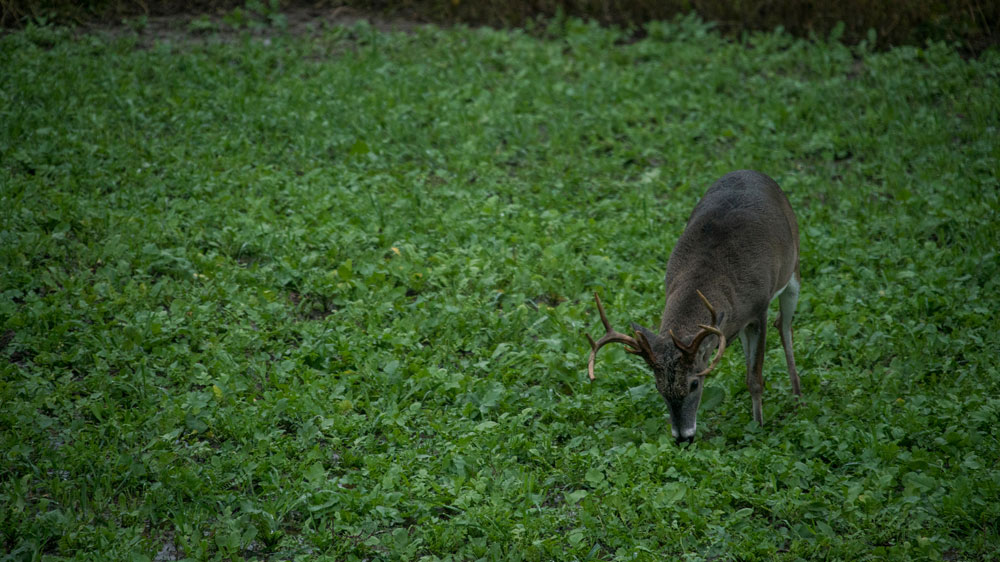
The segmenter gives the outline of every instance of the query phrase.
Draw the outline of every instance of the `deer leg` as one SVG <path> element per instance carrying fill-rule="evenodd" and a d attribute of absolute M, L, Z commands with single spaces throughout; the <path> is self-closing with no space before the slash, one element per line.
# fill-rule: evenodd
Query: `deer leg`
<path fill-rule="evenodd" d="M 762 399 L 763 387 L 762 371 L 765 345 L 766 332 L 763 328 L 766 324 L 766 317 L 764 322 L 757 321 L 747 325 L 739 334 L 745 357 L 747 370 L 746 383 L 752 399 L 752 411 L 754 419 L 758 424 L 763 425 Z"/>
<path fill-rule="evenodd" d="M 779 331 L 788 369 L 792 392 L 797 396 L 801 396 L 800 381 L 794 361 L 792 329 L 792 322 L 800 290 L 800 282 L 794 274 L 779 296 L 779 313 L 774 325 Z"/>

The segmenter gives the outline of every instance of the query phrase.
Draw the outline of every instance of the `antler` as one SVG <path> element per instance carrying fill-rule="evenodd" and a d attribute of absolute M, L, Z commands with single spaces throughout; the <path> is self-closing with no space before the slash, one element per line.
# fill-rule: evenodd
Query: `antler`
<path fill-rule="evenodd" d="M 696 290 L 696 292 L 701 299 L 704 304 L 709 311 L 711 315 L 711 325 L 717 325 L 717 320 L 716 313 L 713 306 L 709 302 L 700 290 Z"/>
<path fill-rule="evenodd" d="M 700 331 L 692 342 L 692 345 L 696 351 L 703 338 L 710 334 L 716 334 L 719 338 L 719 344 L 716 353 L 706 369 L 696 375 L 699 376 L 706 376 L 716 367 L 721 358 L 726 346 L 726 339 L 723 333 L 716 327 L 712 327 L 703 325 L 699 325 Z"/>
<path fill-rule="evenodd" d="M 612 329 L 607 318 L 600 299 L 596 291 L 594 295 L 600 316 L 607 333 L 596 342 L 593 339 L 588 333 L 586 336 L 592 348 L 588 362 L 588 374 L 591 381 L 595 379 L 594 371 L 596 356 L 599 349 L 608 343 L 621 343 L 625 345 L 626 352 L 634 354 L 643 354 L 644 346 L 634 338 L 618 332 Z"/>
<path fill-rule="evenodd" d="M 726 347 L 726 340 L 725 336 L 717 326 L 717 317 L 714 308 L 700 290 L 695 290 L 710 313 L 712 326 L 707 326 L 703 324 L 699 324 L 700 331 L 695 336 L 690 344 L 684 344 L 670 329 L 669 333 L 675 344 L 683 353 L 693 357 L 697 352 L 704 338 L 713 334 L 719 337 L 719 344 L 716 353 L 707 368 L 695 376 L 704 376 L 710 373 L 717 365 Z"/>

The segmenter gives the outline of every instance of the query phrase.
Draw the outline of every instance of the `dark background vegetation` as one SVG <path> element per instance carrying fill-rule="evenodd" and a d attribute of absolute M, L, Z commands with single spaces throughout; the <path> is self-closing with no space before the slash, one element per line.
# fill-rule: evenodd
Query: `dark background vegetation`
<path fill-rule="evenodd" d="M 733 35 L 755 30 L 770 30 L 780 27 L 797 36 L 828 36 L 832 33 L 848 43 L 875 42 L 881 47 L 903 44 L 921 45 L 930 40 L 957 43 L 965 52 L 976 53 L 999 42 L 1000 34 L 1000 2 L 983 0 L 848 0 L 834 1 L 764 0 L 402 0 L 291 1 L 287 0 L 0 0 L 0 23 L 7 27 L 18 27 L 33 21 L 72 23 L 117 22 L 130 17 L 220 13 L 236 9 L 263 10 L 306 8 L 320 12 L 341 9 L 428 22 L 500 26 L 520 26 L 534 19 L 564 15 L 596 20 L 602 23 L 634 28 L 641 34 L 642 24 L 649 21 L 670 19 L 680 14 L 695 12 L 707 21 L 714 22 L 723 32 Z"/>

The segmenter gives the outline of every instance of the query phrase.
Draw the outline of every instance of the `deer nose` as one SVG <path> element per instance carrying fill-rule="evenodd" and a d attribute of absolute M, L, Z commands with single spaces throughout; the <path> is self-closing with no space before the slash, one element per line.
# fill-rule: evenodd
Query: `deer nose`
<path fill-rule="evenodd" d="M 676 437 L 676 443 L 679 447 L 683 442 L 687 442 L 689 444 L 693 444 L 694 440 L 694 435 L 693 435 L 686 437 L 682 437 L 680 436 Z"/>

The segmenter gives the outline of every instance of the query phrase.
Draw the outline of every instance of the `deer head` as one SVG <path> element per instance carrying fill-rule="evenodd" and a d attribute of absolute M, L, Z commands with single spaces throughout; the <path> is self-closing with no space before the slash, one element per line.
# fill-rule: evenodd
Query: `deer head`
<path fill-rule="evenodd" d="M 685 343 L 670 329 L 667 338 L 633 322 L 634 338 L 611 329 L 598 293 L 593 294 L 606 334 L 596 342 L 587 334 L 591 349 L 588 365 L 588 373 L 591 381 L 595 379 L 594 371 L 596 356 L 600 348 L 609 343 L 622 343 L 628 353 L 641 356 L 653 372 L 656 388 L 668 405 L 673 436 L 677 442 L 693 441 L 696 427 L 696 419 L 703 388 L 703 380 L 717 365 L 726 347 L 726 337 L 718 328 L 715 310 L 699 289 L 697 294 L 711 314 L 711 325 L 697 324 L 699 330 L 689 343 Z M 702 344 L 709 335 L 718 337 L 717 351 L 711 361 L 706 361 L 706 354 L 702 352 Z"/>

